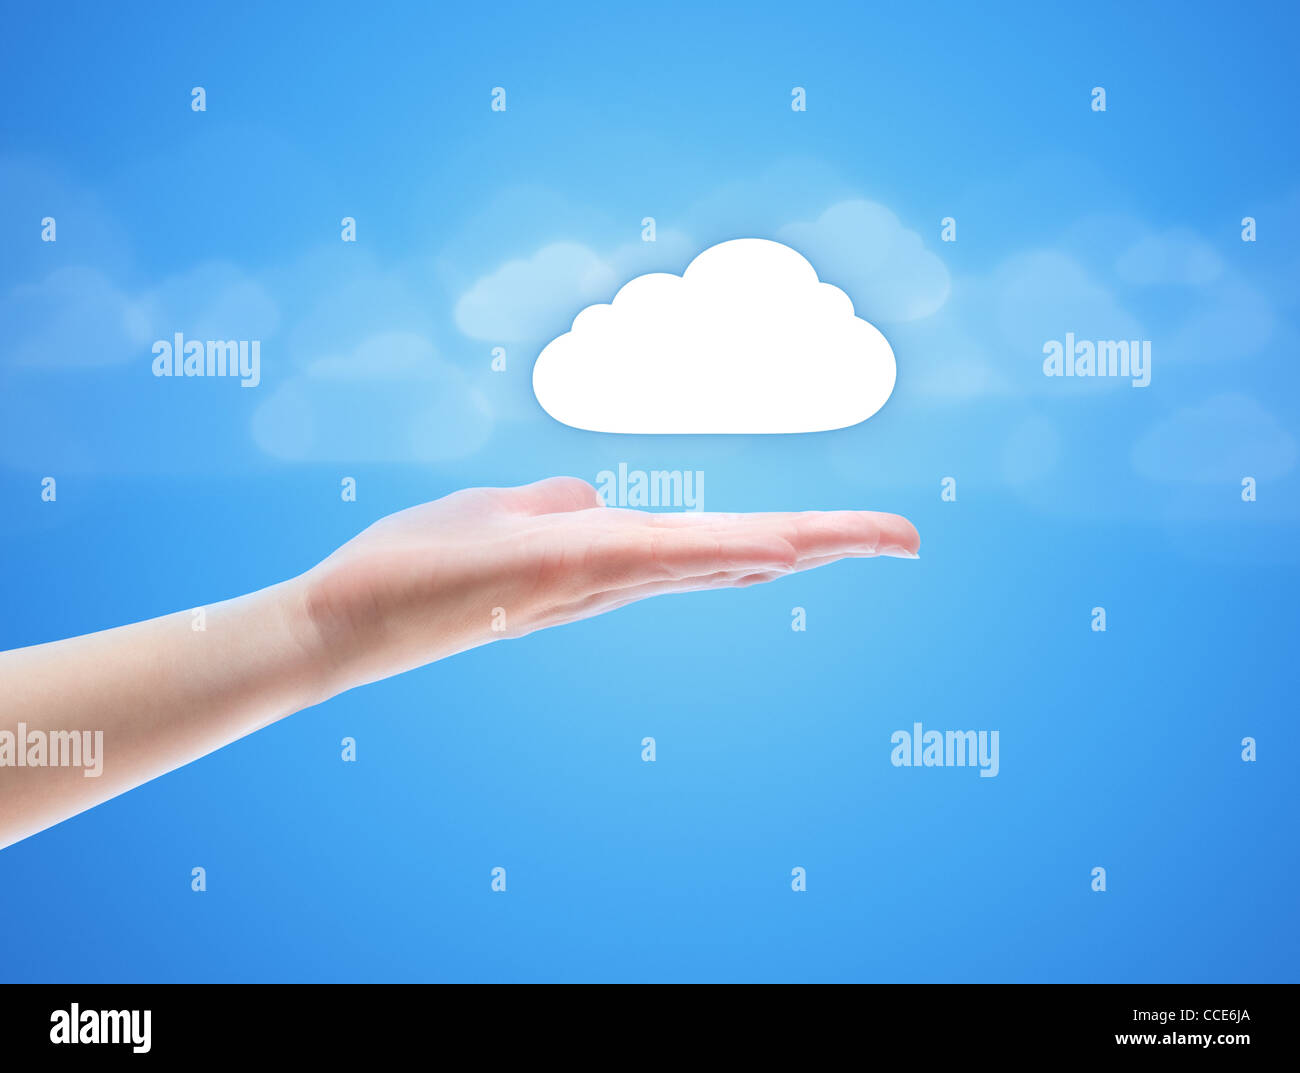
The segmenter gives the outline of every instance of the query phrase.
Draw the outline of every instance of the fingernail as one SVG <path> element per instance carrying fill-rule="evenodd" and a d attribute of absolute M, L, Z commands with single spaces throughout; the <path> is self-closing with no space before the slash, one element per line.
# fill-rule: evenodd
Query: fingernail
<path fill-rule="evenodd" d="M 909 550 L 900 546 L 891 546 L 879 549 L 877 555 L 907 559 L 918 559 L 919 555 L 915 552 Z"/>

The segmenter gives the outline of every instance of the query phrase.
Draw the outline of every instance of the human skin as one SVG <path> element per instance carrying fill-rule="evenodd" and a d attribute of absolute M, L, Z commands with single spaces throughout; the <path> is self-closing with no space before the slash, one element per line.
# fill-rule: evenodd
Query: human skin
<path fill-rule="evenodd" d="M 910 522 L 898 515 L 857 511 L 739 514 L 657 514 L 602 506 L 591 484 L 560 476 L 518 488 L 466 490 L 383 518 L 303 575 L 243 597 L 208 606 L 202 631 L 189 611 L 80 637 L 0 653 L 0 731 L 103 730 L 102 774 L 89 778 L 77 767 L 0 766 L 0 847 L 7 846 L 285 717 L 345 691 L 488 643 L 587 618 L 654 595 L 755 584 L 850 557 L 916 557 L 920 539 Z"/>

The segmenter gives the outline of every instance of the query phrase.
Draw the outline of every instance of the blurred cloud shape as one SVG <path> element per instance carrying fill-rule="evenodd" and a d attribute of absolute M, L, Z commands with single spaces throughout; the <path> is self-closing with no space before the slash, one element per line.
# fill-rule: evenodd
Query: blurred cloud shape
<path fill-rule="evenodd" d="M 611 291 L 617 283 L 613 268 L 584 244 L 564 241 L 547 245 L 528 257 L 511 260 L 477 281 L 456 303 L 454 316 L 458 329 L 471 338 L 505 343 L 535 340 L 546 336 L 555 330 L 557 318 L 563 318 L 574 305 L 588 302 Z"/>
<path fill-rule="evenodd" d="M 280 384 L 252 415 L 253 440 L 264 452 L 286 461 L 431 462 L 461 457 L 477 452 L 491 436 L 493 422 L 489 402 L 460 369 L 438 358 L 430 340 L 412 333 L 387 333 L 369 337 L 350 352 L 320 357 Z"/>
<path fill-rule="evenodd" d="M 904 227 L 891 210 L 873 201 L 856 199 L 840 202 L 826 209 L 815 221 L 786 225 L 776 234 L 780 240 L 796 248 L 817 265 L 821 277 L 848 292 L 861 316 L 880 322 L 906 322 L 930 316 L 944 304 L 951 290 L 948 268 L 936 254 L 926 248 L 919 234 Z"/>
<path fill-rule="evenodd" d="M 1248 476 L 1261 480 L 1274 479 L 1288 474 L 1296 464 L 1297 441 L 1269 411 L 1248 395 L 1234 393 L 1215 396 L 1198 406 L 1181 409 L 1150 428 L 1136 443 L 1131 456 L 1134 469 L 1142 476 L 1159 481 L 1215 482 L 1234 483 Z"/>
<path fill-rule="evenodd" d="M 1172 229 L 1143 236 L 1127 248 L 1119 257 L 1116 264 L 1117 275 L 1125 282 L 1138 285 L 1162 285 L 1202 286 L 1219 278 L 1223 271 L 1223 262 L 1212 246 L 1187 229 Z"/>

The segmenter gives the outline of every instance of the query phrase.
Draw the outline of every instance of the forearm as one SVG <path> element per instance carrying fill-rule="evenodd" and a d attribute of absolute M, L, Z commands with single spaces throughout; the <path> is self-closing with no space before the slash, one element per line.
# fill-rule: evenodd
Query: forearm
<path fill-rule="evenodd" d="M 8 845 L 217 749 L 291 713 L 330 696 L 329 677 L 316 648 L 300 582 L 296 580 L 204 608 L 201 621 L 188 611 L 77 638 L 0 653 L 0 847 Z"/>
<path fill-rule="evenodd" d="M 190 611 L 78 638 L 0 654 L 0 847 L 13 843 L 334 694 L 493 641 L 592 617 L 647 597 L 766 581 L 849 557 L 894 555 L 915 559 L 919 538 L 909 521 L 895 515 L 853 511 L 702 515 L 652 514 L 604 507 L 592 486 L 570 478 L 554 478 L 516 489 L 469 489 L 379 520 L 303 576 L 244 597 L 204 608 L 201 618 Z"/>

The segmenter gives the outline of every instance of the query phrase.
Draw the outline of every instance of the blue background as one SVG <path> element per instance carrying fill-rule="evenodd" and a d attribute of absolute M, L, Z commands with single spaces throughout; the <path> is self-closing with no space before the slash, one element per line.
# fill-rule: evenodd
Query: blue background
<path fill-rule="evenodd" d="M 592 621 L 489 647 L 335 698 L 0 853 L 0 978 L 7 981 L 380 980 L 1276 981 L 1297 979 L 1294 629 L 1297 586 L 1296 252 L 1300 247 L 1294 13 L 1282 5 L 1100 4 L 1057 13 L 1036 5 L 599 5 L 192 7 L 9 4 L 0 18 L 0 543 L 4 564 L 0 649 L 38 643 L 216 601 L 301 572 L 380 515 L 460 488 L 630 467 L 703 469 L 707 510 L 864 507 L 906 513 L 923 534 L 920 560 L 847 562 L 767 586 L 650 601 Z M 539 277 L 533 317 L 495 339 L 465 332 L 456 304 L 480 279 L 554 242 L 582 243 L 624 279 L 650 268 L 677 271 L 711 242 L 778 231 L 855 198 L 885 204 L 951 273 L 951 295 L 934 316 L 880 325 L 896 346 L 899 386 L 880 415 L 850 430 L 798 437 L 629 438 L 581 433 L 552 422 L 531 399 L 531 361 L 591 298 Z M 152 377 L 150 343 L 180 330 L 195 338 L 262 338 L 262 385 Z M 1044 378 L 1041 345 L 1065 334 L 1152 339 L 1152 385 Z M 1002 772 L 891 767 L 889 734 L 918 720 L 933 729 L 998 729 Z M 395 331 L 428 342 L 439 370 L 390 376 L 354 356 L 363 342 Z M 354 355 L 351 380 L 321 386 L 308 370 L 325 355 Z M 867 310 L 874 296 L 822 269 Z M 508 868 L 508 893 L 489 891 L 492 867 Z M 358 242 L 339 242 L 341 217 L 357 218 Z M 510 354 L 505 374 L 487 368 L 498 341 Z M 190 891 L 190 868 L 207 868 L 208 892 Z M 343 736 L 358 739 L 357 763 L 339 761 Z M 492 86 L 508 89 L 507 112 L 488 109 Z M 357 478 L 358 502 L 339 499 L 342 476 Z M 1259 740 L 1258 763 L 1241 761 L 1242 737 Z M 944 216 L 958 220 L 958 241 L 938 241 Z M 39 241 L 45 215 L 57 218 L 58 242 Z M 57 503 L 39 499 L 44 476 L 57 476 Z M 791 111 L 791 87 L 807 88 L 808 111 Z M 1246 215 L 1258 219 L 1259 242 L 1239 238 Z M 808 891 L 790 891 L 793 867 L 807 868 Z M 1107 868 L 1108 891 L 1090 890 L 1093 867 Z M 639 242 L 648 214 L 661 240 Z"/>

